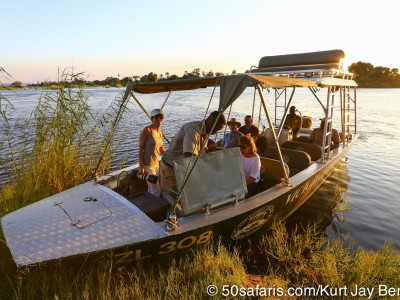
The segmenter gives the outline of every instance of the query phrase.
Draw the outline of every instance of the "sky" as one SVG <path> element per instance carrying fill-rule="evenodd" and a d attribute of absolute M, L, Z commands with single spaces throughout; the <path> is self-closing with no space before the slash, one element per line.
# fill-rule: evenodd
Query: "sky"
<path fill-rule="evenodd" d="M 319 51 L 323 50 L 342 49 L 346 55 L 345 65 L 360 61 L 390 68 L 400 68 L 400 44 L 398 40 L 399 16 L 396 0 L 365 1 L 353 0 L 318 1 L 310 0 L 271 0 L 225 1 L 221 0 L 175 1 L 135 1 L 71 0 L 67 1 L 41 0 L 33 1 L 23 0 L 17 1 L 1 0 L 0 67 L 4 68 L 11 76 L 0 75 L 0 83 L 19 81 L 33 83 L 49 80 L 56 80 L 59 72 L 72 69 L 76 72 L 84 72 L 88 80 L 103 79 L 108 77 L 144 75 L 150 72 L 182 76 L 184 72 L 199 68 L 204 71 L 231 73 L 233 69 L 240 73 L 257 64 L 262 56 Z"/>

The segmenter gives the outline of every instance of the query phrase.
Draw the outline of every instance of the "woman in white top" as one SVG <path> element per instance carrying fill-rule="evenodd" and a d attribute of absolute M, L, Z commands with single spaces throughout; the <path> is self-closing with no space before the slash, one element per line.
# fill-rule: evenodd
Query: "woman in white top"
<path fill-rule="evenodd" d="M 240 150 L 243 166 L 248 191 L 247 198 L 257 193 L 258 189 L 258 184 L 260 180 L 260 173 L 261 163 L 259 155 L 257 153 L 257 149 L 255 145 L 254 140 L 249 133 L 248 135 L 241 136 L 238 143 Z"/>
<path fill-rule="evenodd" d="M 139 142 L 139 173 L 147 175 L 159 175 L 159 162 L 160 156 L 164 151 L 164 147 L 162 138 L 163 134 L 160 128 L 164 117 L 163 113 L 161 109 L 153 109 L 151 112 L 151 118 L 152 124 L 145 127 L 142 131 L 140 135 Z M 161 192 L 159 182 L 155 183 L 151 183 L 146 180 L 148 187 L 148 192 L 153 194 L 156 196 L 160 196 Z"/>

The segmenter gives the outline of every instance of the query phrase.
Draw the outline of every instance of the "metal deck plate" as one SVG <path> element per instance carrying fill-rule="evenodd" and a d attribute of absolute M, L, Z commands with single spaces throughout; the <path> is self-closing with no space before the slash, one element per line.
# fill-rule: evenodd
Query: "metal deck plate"
<path fill-rule="evenodd" d="M 22 266 L 59 258 L 99 251 L 159 238 L 167 235 L 163 230 L 140 210 L 120 195 L 104 187 L 93 182 L 89 182 L 40 201 L 11 213 L 1 218 L 1 223 L 6 240 L 16 264 Z M 96 198 L 96 202 L 85 200 L 88 197 Z"/>

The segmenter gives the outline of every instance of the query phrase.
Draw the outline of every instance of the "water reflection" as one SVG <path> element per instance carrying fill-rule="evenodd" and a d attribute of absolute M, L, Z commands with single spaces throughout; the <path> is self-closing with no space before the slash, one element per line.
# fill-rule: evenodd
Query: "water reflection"
<path fill-rule="evenodd" d="M 348 186 L 350 179 L 346 162 L 342 162 L 336 170 L 332 174 L 310 198 L 307 202 L 290 217 L 286 220 L 286 226 L 289 232 L 296 228 L 301 230 L 309 225 L 317 224 L 321 231 L 325 231 L 328 238 L 333 239 L 343 239 L 345 234 L 345 233 L 341 226 L 345 219 L 343 212 L 351 207 L 350 202 L 350 195 L 348 191 Z"/>

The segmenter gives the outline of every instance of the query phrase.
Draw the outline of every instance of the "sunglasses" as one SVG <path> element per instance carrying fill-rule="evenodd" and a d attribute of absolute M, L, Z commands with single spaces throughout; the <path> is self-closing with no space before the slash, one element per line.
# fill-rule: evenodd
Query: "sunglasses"
<path fill-rule="evenodd" d="M 248 147 L 250 146 L 240 145 L 238 146 L 242 149 L 244 149 Z"/>
<path fill-rule="evenodd" d="M 164 116 L 162 115 L 157 115 L 153 117 L 153 118 L 157 120 L 158 119 L 163 120 L 164 118 Z"/>

